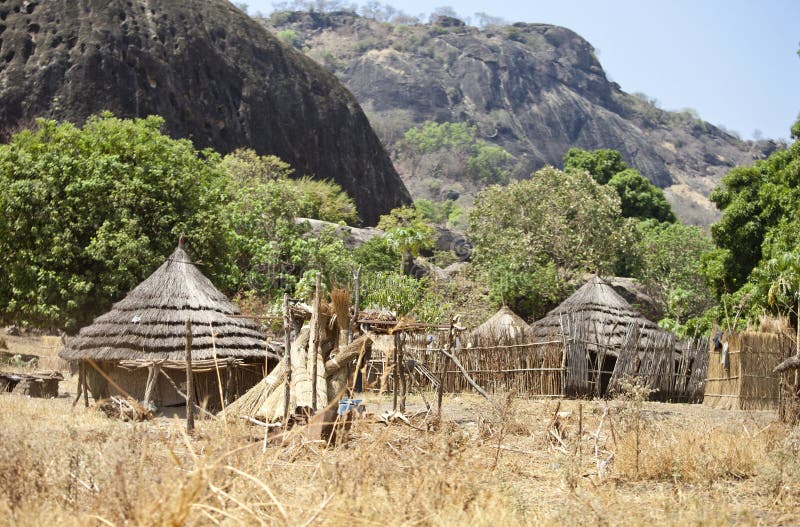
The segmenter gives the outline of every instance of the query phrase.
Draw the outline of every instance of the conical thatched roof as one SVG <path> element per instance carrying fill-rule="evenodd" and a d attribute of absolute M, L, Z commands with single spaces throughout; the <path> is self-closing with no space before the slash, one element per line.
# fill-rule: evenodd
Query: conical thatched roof
<path fill-rule="evenodd" d="M 470 334 L 475 338 L 514 338 L 521 335 L 529 329 L 529 325 L 519 316 L 506 306 L 502 306 L 497 313 L 475 328 Z"/>
<path fill-rule="evenodd" d="M 187 318 L 192 323 L 192 359 L 208 359 L 213 357 L 211 333 L 213 329 L 217 357 L 264 357 L 265 339 L 252 319 L 236 317 L 241 313 L 200 271 L 180 245 L 155 272 L 135 288 L 122 300 L 116 303 L 109 312 L 95 319 L 92 324 L 81 329 L 77 336 L 68 340 L 59 356 L 71 360 L 85 358 L 100 360 L 183 360 L 185 356 L 185 325 Z"/>
<path fill-rule="evenodd" d="M 530 326 L 535 337 L 547 337 L 563 333 L 576 333 L 579 325 L 582 338 L 589 339 L 600 345 L 611 347 L 621 345 L 631 325 L 637 327 L 640 341 L 666 334 L 655 323 L 643 317 L 602 278 L 594 276 L 572 295 L 542 318 Z"/>

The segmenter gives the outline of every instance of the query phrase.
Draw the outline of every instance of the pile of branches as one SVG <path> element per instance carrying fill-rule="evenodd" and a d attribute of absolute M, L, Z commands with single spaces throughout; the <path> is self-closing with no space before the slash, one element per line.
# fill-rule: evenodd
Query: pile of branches
<path fill-rule="evenodd" d="M 131 398 L 124 398 L 116 396 L 111 396 L 110 398 L 99 401 L 96 408 L 110 418 L 120 419 L 126 422 L 139 422 L 153 419 L 153 414 L 149 410 L 145 408 L 137 401 Z"/>

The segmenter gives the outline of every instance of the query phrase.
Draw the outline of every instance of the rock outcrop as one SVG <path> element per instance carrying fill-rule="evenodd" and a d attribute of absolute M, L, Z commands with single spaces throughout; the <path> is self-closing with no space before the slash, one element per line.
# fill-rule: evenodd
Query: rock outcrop
<path fill-rule="evenodd" d="M 190 138 L 197 147 L 211 147 L 224 154 L 238 147 L 251 147 L 261 154 L 275 154 L 292 165 L 298 174 L 336 181 L 354 198 L 363 221 L 373 225 L 381 214 L 410 201 L 408 193 L 356 100 L 334 76 L 301 53 L 282 44 L 264 28 L 225 0 L 3 0 L 0 4 L 0 138 L 33 124 L 36 117 L 82 122 L 88 116 L 107 109 L 124 118 L 158 114 L 166 119 L 166 132 L 173 136 Z"/>
<path fill-rule="evenodd" d="M 590 43 L 568 29 L 550 25 L 521 23 L 478 30 L 444 17 L 432 24 L 400 25 L 381 23 L 345 12 L 329 13 L 276 13 L 264 23 L 274 31 L 294 31 L 294 43 L 335 73 L 359 100 L 388 150 L 393 151 L 398 169 L 415 197 L 438 197 L 410 177 L 395 149 L 406 130 L 429 120 L 476 124 L 480 139 L 498 144 L 515 156 L 522 177 L 545 164 L 561 166 L 564 153 L 573 146 L 585 149 L 611 148 L 621 151 L 626 162 L 665 191 L 679 216 L 690 223 L 707 224 L 718 214 L 706 197 L 728 169 L 763 157 L 776 147 L 772 142 L 746 142 L 696 117 L 692 112 L 665 112 L 641 97 L 629 95 L 607 77 Z M 460 194 L 476 192 L 467 182 L 461 181 Z M 448 191 L 448 182 L 438 185 L 439 193 Z"/>

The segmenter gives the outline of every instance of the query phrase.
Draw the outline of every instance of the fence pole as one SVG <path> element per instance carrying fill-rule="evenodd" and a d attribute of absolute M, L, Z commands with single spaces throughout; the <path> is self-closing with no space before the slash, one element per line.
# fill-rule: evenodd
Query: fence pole
<path fill-rule="evenodd" d="M 188 318 L 185 323 L 186 331 L 186 342 L 185 346 L 186 362 L 187 393 L 186 402 L 187 428 L 187 433 L 192 434 L 194 430 L 194 390 L 191 349 L 192 345 L 192 337 L 191 322 Z"/>
<path fill-rule="evenodd" d="M 284 400 L 284 427 L 288 427 L 290 404 L 292 372 L 291 355 L 291 315 L 289 307 L 289 294 L 284 292 L 283 306 L 284 346 L 284 355 L 285 371 L 286 371 Z"/>

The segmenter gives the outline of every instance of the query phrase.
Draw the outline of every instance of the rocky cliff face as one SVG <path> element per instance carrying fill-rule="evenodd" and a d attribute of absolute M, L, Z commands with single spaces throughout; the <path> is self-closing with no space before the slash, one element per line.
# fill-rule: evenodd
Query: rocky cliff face
<path fill-rule="evenodd" d="M 355 99 L 333 75 L 299 52 L 282 44 L 260 25 L 224 0 L 1 0 L 0 5 L 0 138 L 32 124 L 35 118 L 44 117 L 81 123 L 87 116 L 107 109 L 124 118 L 157 114 L 164 116 L 169 135 L 191 138 L 197 147 L 211 147 L 224 154 L 238 147 L 251 147 L 261 154 L 274 154 L 293 165 L 298 173 L 336 181 L 354 198 L 364 222 L 373 225 L 382 213 L 409 201 L 409 194 Z"/>
<path fill-rule="evenodd" d="M 331 70 L 347 85 L 366 110 L 375 129 L 391 152 L 406 130 L 427 120 L 475 123 L 481 139 L 499 144 L 516 157 L 523 177 L 545 164 L 561 166 L 564 153 L 573 146 L 585 149 L 611 148 L 621 151 L 625 160 L 665 191 L 680 217 L 689 223 L 709 224 L 718 214 L 706 197 L 728 169 L 764 156 L 775 145 L 746 143 L 689 114 L 662 111 L 644 100 L 627 94 L 607 78 L 589 42 L 566 28 L 540 24 L 522 24 L 478 30 L 446 17 L 437 24 L 391 25 L 344 13 L 277 13 L 264 22 L 272 31 L 284 31 L 282 37 L 294 36 L 294 43 Z M 412 179 L 395 152 L 396 165 L 415 197 L 425 195 L 425 189 Z"/>

